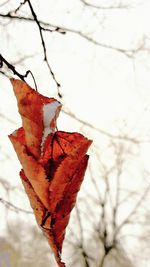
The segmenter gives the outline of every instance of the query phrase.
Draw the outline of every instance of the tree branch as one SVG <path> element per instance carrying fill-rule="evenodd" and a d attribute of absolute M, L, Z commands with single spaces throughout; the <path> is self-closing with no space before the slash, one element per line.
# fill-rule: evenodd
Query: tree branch
<path fill-rule="evenodd" d="M 0 3 L 0 7 L 1 7 L 7 4 L 10 0 L 7 0 L 1 4 Z"/>
<path fill-rule="evenodd" d="M 85 267 L 90 267 L 89 263 L 88 262 L 88 256 L 84 249 L 84 243 L 83 230 L 80 214 L 80 209 L 79 211 L 78 207 L 76 203 L 76 212 L 79 225 L 80 231 L 80 237 L 81 241 L 80 246 L 81 252 L 84 259 Z"/>
<path fill-rule="evenodd" d="M 30 0 L 26 0 L 26 3 L 27 1 L 30 9 L 35 22 L 37 24 L 39 31 L 42 44 L 44 56 L 44 60 L 46 63 L 51 74 L 53 79 L 55 82 L 56 83 L 59 97 L 62 97 L 59 90 L 60 86 L 60 82 L 59 84 L 58 81 L 56 79 L 54 72 L 53 72 L 48 60 L 46 47 L 45 42 L 43 35 L 43 31 L 42 33 L 43 27 L 42 28 L 35 12 Z"/>
<path fill-rule="evenodd" d="M 29 73 L 29 71 L 28 71 L 23 75 L 18 72 L 13 65 L 11 65 L 0 53 L 0 68 L 2 68 L 3 64 L 3 63 L 12 71 L 14 75 L 18 76 L 21 80 L 25 81 L 25 79 Z"/>
<path fill-rule="evenodd" d="M 116 163 L 115 162 L 116 168 L 116 187 L 115 200 L 115 204 L 113 210 L 113 221 L 114 233 L 115 233 L 117 225 L 117 218 L 119 206 L 120 196 L 120 181 L 123 168 L 123 144 L 120 144 L 119 142 L 118 147 L 113 141 L 113 146 L 115 147 Z"/>
<path fill-rule="evenodd" d="M 102 5 L 98 5 L 91 3 L 88 1 L 84 0 L 80 0 L 82 3 L 83 4 L 88 7 L 89 7 L 102 10 L 106 10 L 119 9 L 126 9 L 132 6 L 128 4 L 121 4 L 121 3 L 117 5 L 109 5 L 111 6 L 107 5 L 107 6 Z"/>
<path fill-rule="evenodd" d="M 89 36 L 83 32 L 79 30 L 73 29 L 67 27 L 63 27 L 56 25 L 48 23 L 38 20 L 39 24 L 40 24 L 41 30 L 53 32 L 58 31 L 58 32 L 63 34 L 67 32 L 68 32 L 79 35 L 82 39 L 83 38 L 92 43 L 95 45 L 118 52 L 128 57 L 128 58 L 132 58 L 135 53 L 139 51 L 139 49 L 143 49 L 142 48 L 141 46 L 134 49 L 125 49 L 109 45 L 110 44 L 103 43 L 96 40 Z M 12 12 L 8 12 L 10 13 L 4 14 L 0 13 L 0 17 L 7 18 L 5 19 L 21 20 L 28 22 L 35 22 L 35 20 L 33 18 L 21 16 L 15 15 L 12 14 Z M 44 27 L 51 27 L 54 29 L 52 30 Z"/>
<path fill-rule="evenodd" d="M 30 74 L 32 76 L 35 86 L 36 91 L 37 91 L 37 87 L 35 79 L 31 71 L 29 70 L 28 69 L 24 75 L 19 73 L 12 64 L 10 64 L 0 53 L 0 68 L 4 67 L 3 66 L 3 63 L 12 71 L 14 75 L 18 76 L 21 80 L 25 81 L 25 78 Z M 5 75 L 5 74 L 2 70 L 1 73 Z"/>
<path fill-rule="evenodd" d="M 149 185 L 145 190 L 141 197 L 137 202 L 134 208 L 133 209 L 124 220 L 118 227 L 117 229 L 116 227 L 115 235 L 115 239 L 117 235 L 125 224 L 129 223 L 130 218 L 135 214 L 141 205 L 146 196 L 150 189 L 150 183 Z"/>
<path fill-rule="evenodd" d="M 0 202 L 7 208 L 8 208 L 13 211 L 16 212 L 21 212 L 29 214 L 33 214 L 33 212 L 25 210 L 16 206 L 13 204 L 1 198 L 0 197 Z"/>
<path fill-rule="evenodd" d="M 53 24 L 47 23 L 40 20 L 37 21 L 40 23 L 40 26 L 43 31 L 56 32 L 60 33 L 61 34 L 66 34 L 66 32 L 67 28 L 58 26 Z M 15 10 L 5 14 L 1 13 L 0 12 L 0 17 L 4 18 L 5 19 L 20 20 L 24 20 L 22 21 L 28 22 L 35 23 L 35 22 L 34 18 L 30 17 L 29 17 L 20 16 L 13 13 L 16 13 Z M 68 30 L 69 32 L 69 29 Z"/>
<path fill-rule="evenodd" d="M 27 0 L 22 1 L 24 2 L 20 2 L 19 6 L 12 12 L 17 13 L 26 2 Z"/>
<path fill-rule="evenodd" d="M 101 134 L 106 136 L 110 138 L 123 140 L 129 142 L 131 142 L 137 144 L 147 142 L 149 142 L 150 140 L 143 140 L 137 139 L 133 137 L 133 138 L 129 136 L 125 135 L 115 135 L 108 132 L 104 130 L 99 128 L 88 122 L 83 120 L 78 117 L 73 113 L 71 111 L 67 111 L 63 109 L 62 112 L 65 114 L 69 116 L 80 123 L 100 133 Z"/>

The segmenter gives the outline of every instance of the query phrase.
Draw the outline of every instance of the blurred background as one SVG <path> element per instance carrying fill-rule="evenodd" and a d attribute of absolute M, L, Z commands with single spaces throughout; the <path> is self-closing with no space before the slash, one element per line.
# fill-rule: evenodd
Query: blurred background
<path fill-rule="evenodd" d="M 58 129 L 71 132 L 78 131 L 94 141 L 89 152 L 90 157 L 89 164 L 78 198 L 77 203 L 71 214 L 70 222 L 67 228 L 63 251 L 63 257 L 68 267 L 150 267 L 150 253 L 150 74 L 150 1 L 138 0 L 32 0 L 21 1 L 14 0 L 0 0 L 0 126 L 0 254 L 0 267 L 53 267 L 57 266 L 46 240 L 37 225 L 19 177 L 20 165 L 8 137 L 10 133 L 21 126 L 21 120 L 18 113 L 15 97 L 9 79 L 17 72 L 24 76 L 29 69 L 34 77 L 30 74 L 24 79 L 35 89 L 34 78 L 39 92 L 49 97 L 55 97 L 64 105 L 58 120 Z"/>

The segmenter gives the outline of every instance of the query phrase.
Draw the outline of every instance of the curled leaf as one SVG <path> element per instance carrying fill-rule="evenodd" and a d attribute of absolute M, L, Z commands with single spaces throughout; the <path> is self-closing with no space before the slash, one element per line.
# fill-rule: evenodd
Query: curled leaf
<path fill-rule="evenodd" d="M 18 107 L 22 120 L 22 127 L 17 130 L 9 136 L 23 169 L 20 173 L 20 176 L 26 192 L 28 196 L 37 222 L 40 227 L 47 238 L 49 243 L 52 248 L 59 267 L 64 267 L 65 265 L 61 260 L 61 256 L 62 246 L 65 235 L 65 231 L 69 221 L 70 213 L 74 206 L 76 201 L 77 194 L 80 189 L 88 162 L 88 157 L 86 153 L 91 143 L 91 140 L 89 140 L 79 133 L 71 133 L 60 131 L 55 131 L 56 126 L 56 122 L 61 106 L 59 102 L 53 98 L 49 98 L 42 95 L 35 91 L 24 82 L 17 80 L 11 79 L 15 95 L 17 99 Z"/>

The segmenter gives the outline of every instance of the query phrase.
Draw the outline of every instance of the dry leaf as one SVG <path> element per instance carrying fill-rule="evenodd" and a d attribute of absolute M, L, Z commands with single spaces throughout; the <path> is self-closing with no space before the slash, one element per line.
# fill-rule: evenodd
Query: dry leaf
<path fill-rule="evenodd" d="M 91 143 L 91 140 L 89 140 L 79 133 L 71 133 L 60 131 L 55 131 L 56 125 L 56 120 L 60 111 L 61 105 L 57 100 L 43 96 L 31 88 L 24 82 L 19 80 L 11 79 L 15 95 L 17 99 L 19 112 L 22 119 L 22 127 L 17 130 L 9 136 L 23 169 L 20 173 L 20 176 L 26 192 L 28 196 L 38 224 L 41 228 L 46 236 L 50 245 L 52 248 L 59 267 L 66 266 L 61 260 L 62 245 L 65 235 L 66 228 L 69 221 L 70 213 L 75 204 L 77 195 L 81 185 L 87 165 L 88 157 L 86 153 Z"/>

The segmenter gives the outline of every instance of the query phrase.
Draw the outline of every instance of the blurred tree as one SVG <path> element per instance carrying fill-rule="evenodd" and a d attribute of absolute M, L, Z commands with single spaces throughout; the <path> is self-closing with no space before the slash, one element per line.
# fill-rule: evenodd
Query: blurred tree
<path fill-rule="evenodd" d="M 68 231 L 68 235 L 66 241 L 72 249 L 72 253 L 75 257 L 69 257 L 71 266 L 78 266 L 81 259 L 85 260 L 85 266 L 105 267 L 110 266 L 133 266 L 138 262 L 134 258 L 140 259 L 140 254 L 136 255 L 137 251 L 145 248 L 145 252 L 150 240 L 147 239 L 147 233 L 146 228 L 149 227 L 149 220 L 146 220 L 146 215 L 149 214 L 149 206 L 147 206 L 150 190 L 149 173 L 144 173 L 143 169 L 137 173 L 137 171 L 132 167 L 137 164 L 138 145 L 110 139 L 108 145 L 107 149 L 95 148 L 92 157 L 89 168 L 89 177 L 88 184 L 90 187 L 90 192 L 88 189 L 86 183 L 84 185 L 80 195 L 79 194 L 78 207 L 76 204 L 76 213 L 74 213 L 74 220 L 78 222 L 77 228 L 74 227 L 72 222 Z M 135 183 L 134 179 L 138 180 L 139 185 L 135 187 Z M 145 246 L 143 246 L 142 240 L 145 240 Z M 143 251 L 143 259 L 145 254 Z M 98 151 L 104 151 L 101 153 Z"/>

